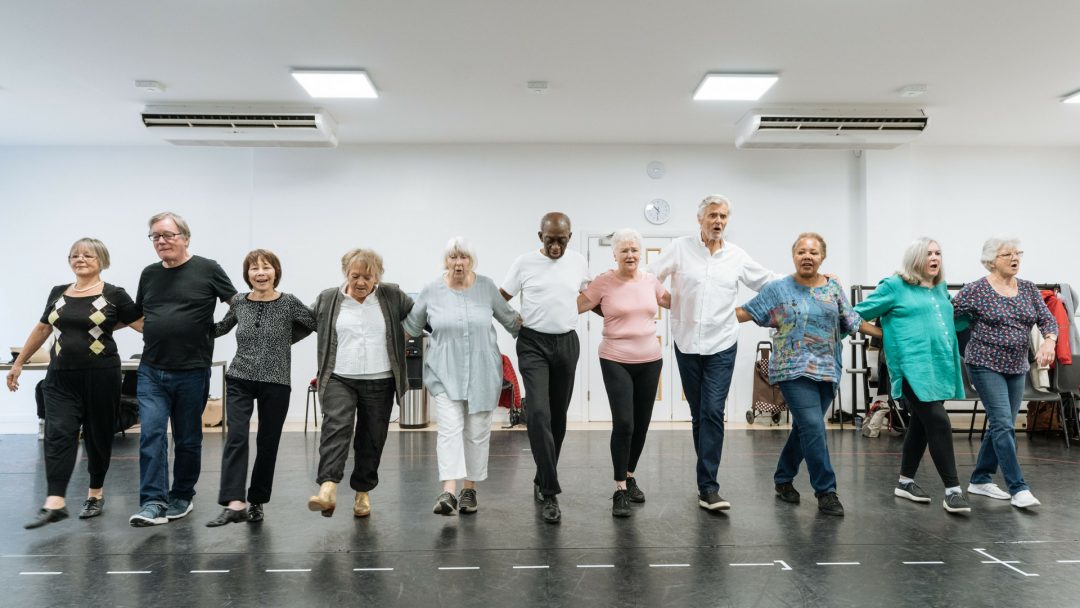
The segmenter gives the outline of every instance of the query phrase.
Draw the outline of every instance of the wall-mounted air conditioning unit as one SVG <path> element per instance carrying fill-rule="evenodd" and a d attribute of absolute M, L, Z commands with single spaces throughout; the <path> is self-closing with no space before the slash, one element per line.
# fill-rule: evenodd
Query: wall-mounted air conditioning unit
<path fill-rule="evenodd" d="M 336 147 L 335 121 L 324 110 L 312 108 L 206 105 L 183 105 L 179 106 L 147 106 L 141 115 L 145 127 L 171 144 L 193 146 L 255 147 Z"/>
<path fill-rule="evenodd" d="M 776 108 L 755 108 L 742 117 L 736 125 L 736 147 L 741 148 L 849 149 L 891 149 L 910 142 L 927 128 L 928 118 L 922 109 L 907 107 L 881 106 L 838 106 L 830 107 L 808 106 Z"/>

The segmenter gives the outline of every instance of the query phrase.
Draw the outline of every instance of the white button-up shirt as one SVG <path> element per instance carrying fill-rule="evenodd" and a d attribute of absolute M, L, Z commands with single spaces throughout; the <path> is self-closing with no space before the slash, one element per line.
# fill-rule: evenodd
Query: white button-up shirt
<path fill-rule="evenodd" d="M 725 240 L 717 253 L 711 253 L 699 235 L 676 238 L 648 269 L 662 282 L 671 277 L 671 303 L 672 335 L 679 350 L 688 354 L 711 355 L 727 349 L 737 342 L 739 325 L 735 313 L 739 282 L 756 291 L 770 281 L 782 277 L 758 264 L 741 248 Z"/>
<path fill-rule="evenodd" d="M 392 377 L 391 365 L 386 341 L 387 325 L 380 305 L 377 286 L 361 303 L 347 295 L 343 298 L 335 329 L 338 337 L 334 373 L 343 377 L 359 379 L 370 379 Z"/>

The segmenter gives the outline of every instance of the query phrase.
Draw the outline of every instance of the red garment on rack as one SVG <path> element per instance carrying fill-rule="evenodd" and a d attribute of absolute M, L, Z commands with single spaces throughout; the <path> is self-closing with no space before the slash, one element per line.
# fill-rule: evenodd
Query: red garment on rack
<path fill-rule="evenodd" d="M 1070 342 L 1069 338 L 1070 334 L 1070 320 L 1066 309 L 1063 303 L 1057 296 L 1056 292 L 1051 290 L 1042 290 L 1040 293 L 1052 315 L 1053 315 L 1059 327 L 1059 331 L 1056 346 L 1056 360 L 1063 365 L 1072 365 L 1072 356 Z"/>
<path fill-rule="evenodd" d="M 502 359 L 504 388 L 500 394 L 498 406 L 501 407 L 515 409 L 520 409 L 521 405 L 521 401 L 520 390 L 516 373 L 512 363 L 506 355 L 501 355 Z M 509 388 L 505 387 L 509 384 Z"/>

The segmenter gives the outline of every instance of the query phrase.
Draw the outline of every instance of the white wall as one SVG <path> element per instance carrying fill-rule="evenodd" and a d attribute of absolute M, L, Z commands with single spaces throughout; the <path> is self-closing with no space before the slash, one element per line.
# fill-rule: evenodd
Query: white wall
<path fill-rule="evenodd" d="M 156 260 L 146 236 L 146 217 L 168 208 L 185 216 L 193 227 L 192 252 L 219 260 L 239 287 L 244 287 L 239 269 L 243 254 L 255 247 L 273 248 L 284 261 L 282 288 L 310 302 L 320 289 L 339 283 L 339 256 L 350 247 L 364 245 L 382 252 L 387 264 L 386 279 L 414 292 L 439 273 L 441 247 L 457 233 L 474 240 L 480 258 L 478 271 L 500 282 L 513 257 L 538 245 L 535 236 L 540 215 L 551 210 L 566 210 L 574 220 L 575 247 L 584 248 L 584 236 L 633 225 L 647 234 L 695 233 L 695 205 L 705 193 L 723 192 L 736 202 L 728 236 L 769 267 L 782 271 L 790 269 L 789 244 L 797 232 L 814 229 L 828 238 L 830 255 L 824 269 L 852 282 L 874 282 L 892 270 L 904 244 L 919 233 L 939 234 L 949 260 L 952 281 L 976 277 L 978 245 L 987 233 L 1011 229 L 1025 240 L 1027 276 L 1039 280 L 1068 280 L 1067 239 L 1041 238 L 1059 226 L 1075 225 L 1079 151 L 1065 150 L 906 149 L 862 155 L 822 151 L 745 151 L 707 146 L 473 145 L 349 146 L 333 150 L 134 148 L 0 148 L 0 197 L 5 211 L 0 236 L 7 253 L 1 263 L 6 286 L 0 295 L 0 341 L 19 346 L 40 313 L 48 287 L 70 279 L 64 258 L 71 241 L 88 234 L 108 243 L 115 263 L 105 278 L 134 292 L 141 267 Z M 0 433 L 34 430 L 31 371 L 21 392 L 0 397 Z M 754 342 L 766 335 L 762 329 L 744 329 L 729 416 L 738 421 L 748 404 Z M 314 373 L 314 338 L 294 347 L 292 419 L 303 419 L 304 388 Z M 643 221 L 642 205 L 659 196 L 673 203 L 673 219 L 666 227 L 652 228 Z M 124 356 L 140 350 L 138 337 L 128 330 L 117 335 Z M 651 160 L 664 161 L 669 172 L 662 180 L 649 179 L 644 169 Z M 232 357 L 233 338 L 219 339 L 214 358 Z M 585 410 L 578 390 L 570 415 L 579 420 Z M 501 348 L 512 355 L 512 340 L 500 331 Z"/>

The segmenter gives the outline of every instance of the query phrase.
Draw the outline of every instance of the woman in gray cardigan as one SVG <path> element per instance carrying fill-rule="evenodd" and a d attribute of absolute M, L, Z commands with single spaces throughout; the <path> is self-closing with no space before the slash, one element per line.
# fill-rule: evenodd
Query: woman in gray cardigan
<path fill-rule="evenodd" d="M 312 305 L 317 323 L 318 391 L 323 407 L 323 427 L 320 445 L 320 459 L 316 481 L 320 486 L 318 493 L 307 501 L 309 509 L 329 518 L 335 510 L 337 485 L 343 478 L 350 440 L 354 442 L 355 460 L 350 485 L 356 492 L 353 509 L 354 516 L 365 517 L 372 512 L 368 493 L 378 485 L 378 469 L 387 434 L 395 395 L 400 403 L 407 387 L 402 322 L 413 307 L 413 301 L 397 285 L 381 282 L 384 269 L 382 259 L 375 251 L 355 248 L 341 258 L 345 284 L 324 290 Z"/>

